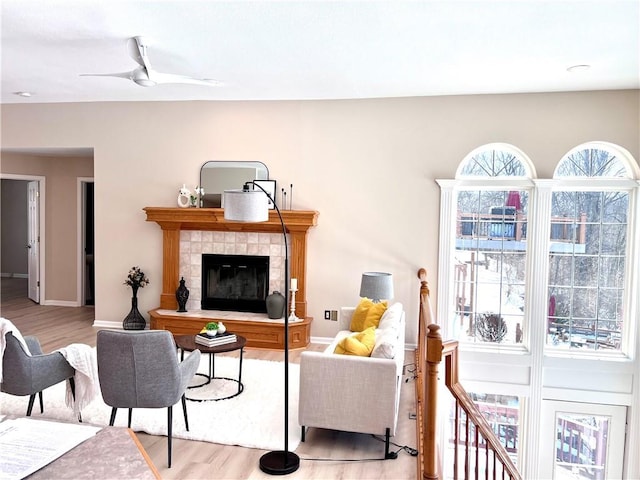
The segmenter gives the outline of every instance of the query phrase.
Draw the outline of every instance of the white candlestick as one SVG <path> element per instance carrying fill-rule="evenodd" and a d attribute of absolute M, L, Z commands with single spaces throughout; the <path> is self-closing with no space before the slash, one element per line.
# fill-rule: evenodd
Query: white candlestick
<path fill-rule="evenodd" d="M 297 290 L 297 278 L 291 278 L 290 285 L 290 289 L 293 290 Z"/>
<path fill-rule="evenodd" d="M 291 294 L 291 298 L 290 315 L 288 319 L 290 322 L 294 322 L 298 320 L 300 319 L 295 315 L 295 294 L 297 290 L 297 286 L 293 284 L 294 280 L 295 280 L 297 285 L 297 281 L 296 279 L 292 279 L 291 278 L 292 283 L 292 287 L 290 292 Z"/>

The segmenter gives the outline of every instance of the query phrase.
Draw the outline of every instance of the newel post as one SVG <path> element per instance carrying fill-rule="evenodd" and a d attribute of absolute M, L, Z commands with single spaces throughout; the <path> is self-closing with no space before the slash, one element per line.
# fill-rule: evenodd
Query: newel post
<path fill-rule="evenodd" d="M 425 431 L 423 461 L 423 479 L 439 479 L 438 472 L 437 424 L 437 412 L 438 402 L 437 398 L 439 365 L 442 360 L 443 342 L 439 331 L 441 326 L 435 324 L 428 325 L 426 361 L 427 363 L 427 373 L 425 381 L 425 413 L 423 423 L 423 431 Z"/>

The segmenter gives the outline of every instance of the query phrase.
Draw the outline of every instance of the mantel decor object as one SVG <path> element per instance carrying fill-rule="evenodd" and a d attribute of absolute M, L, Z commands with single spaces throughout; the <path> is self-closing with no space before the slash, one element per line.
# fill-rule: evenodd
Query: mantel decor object
<path fill-rule="evenodd" d="M 275 291 L 266 297 L 266 306 L 268 318 L 273 319 L 281 319 L 285 312 L 285 298 L 279 291 Z"/>
<path fill-rule="evenodd" d="M 131 268 L 124 284 L 129 286 L 132 288 L 131 309 L 123 321 L 123 328 L 126 330 L 143 330 L 146 326 L 146 320 L 139 311 L 137 307 L 137 295 L 138 289 L 143 287 L 149 284 L 149 280 L 139 267 L 136 266 Z"/>
<path fill-rule="evenodd" d="M 188 289 L 185 285 L 184 277 L 181 277 L 180 283 L 178 288 L 176 291 L 176 299 L 178 303 L 178 308 L 177 312 L 183 313 L 188 311 L 186 309 L 186 304 L 190 293 Z"/>
<path fill-rule="evenodd" d="M 270 451 L 261 456 L 259 464 L 261 470 L 270 475 L 284 475 L 292 473 L 299 469 L 300 459 L 297 454 L 288 450 L 289 384 L 289 322 L 286 310 L 288 303 L 289 281 L 289 256 L 287 242 L 287 233 L 283 217 L 273 197 L 261 186 L 254 181 L 248 181 L 244 185 L 242 190 L 224 190 L 224 218 L 228 221 L 253 222 L 265 222 L 269 220 L 269 203 L 272 203 L 278 215 L 282 229 L 285 251 L 284 286 L 284 307 L 285 311 L 284 320 L 284 396 L 283 400 L 284 406 L 284 449 Z M 249 189 L 252 184 L 254 190 Z"/>
<path fill-rule="evenodd" d="M 295 297 L 298 290 L 297 285 L 297 279 L 292 277 L 290 284 L 291 302 L 289 320 L 290 322 L 294 322 L 300 319 L 295 315 Z"/>
<path fill-rule="evenodd" d="M 184 183 L 182 187 L 179 191 L 177 198 L 177 203 L 178 207 L 184 208 L 188 208 L 190 205 L 191 193 L 189 189 L 188 188 L 187 189 L 185 184 Z"/>

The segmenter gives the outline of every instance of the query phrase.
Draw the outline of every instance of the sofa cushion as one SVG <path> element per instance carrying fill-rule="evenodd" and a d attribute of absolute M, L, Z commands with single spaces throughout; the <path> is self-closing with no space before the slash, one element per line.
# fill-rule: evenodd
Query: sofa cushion
<path fill-rule="evenodd" d="M 393 359 L 395 357 L 401 325 L 401 320 L 403 311 L 403 307 L 401 303 L 397 302 L 387 308 L 381 318 L 376 331 L 376 341 L 370 357 Z"/>
<path fill-rule="evenodd" d="M 386 309 L 381 317 L 377 328 L 384 330 L 391 328 L 397 331 L 400 327 L 400 321 L 403 311 L 403 305 L 399 302 L 395 302 Z"/>
<path fill-rule="evenodd" d="M 356 332 L 360 332 L 371 327 L 377 328 L 381 318 L 387 308 L 388 304 L 386 301 L 375 303 L 370 299 L 366 298 L 362 298 L 355 310 L 351 319 L 350 330 Z"/>
<path fill-rule="evenodd" d="M 375 344 L 376 334 L 375 327 L 371 327 L 359 332 L 348 336 L 342 339 L 337 345 L 333 353 L 339 354 L 362 356 L 370 356 Z"/>

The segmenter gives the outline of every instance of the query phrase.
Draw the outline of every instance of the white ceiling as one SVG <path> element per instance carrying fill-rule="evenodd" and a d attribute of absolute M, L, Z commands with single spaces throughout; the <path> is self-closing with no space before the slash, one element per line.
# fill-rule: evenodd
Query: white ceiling
<path fill-rule="evenodd" d="M 365 98 L 461 94 L 628 89 L 640 88 L 640 0 L 558 1 L 454 1 L 247 1 L 1 0 L 1 103 L 128 101 L 319 99 Z M 144 35 L 153 42 L 148 53 L 154 68 L 162 72 L 220 80 L 223 86 L 169 85 L 142 87 L 122 78 L 80 77 L 81 73 L 125 72 L 137 66 L 127 53 L 127 38 Z M 571 73 L 566 68 L 578 64 L 592 65 L 587 71 Z M 32 92 L 30 99 L 14 95 L 16 91 Z"/>

